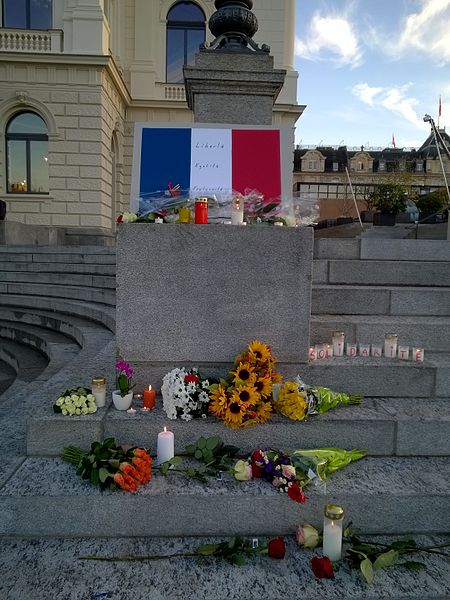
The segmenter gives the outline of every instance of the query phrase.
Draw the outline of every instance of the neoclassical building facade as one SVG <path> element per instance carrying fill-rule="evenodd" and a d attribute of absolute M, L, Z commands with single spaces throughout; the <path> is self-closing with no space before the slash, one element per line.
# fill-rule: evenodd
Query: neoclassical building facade
<path fill-rule="evenodd" d="M 139 122 L 192 122 L 192 114 L 186 105 L 182 73 L 183 64 L 191 64 L 201 42 L 212 40 L 206 23 L 215 9 L 213 0 L 178 1 L 173 0 L 12 0 L 1 0 L 0 57 L 0 197 L 7 205 L 7 219 L 27 224 L 53 226 L 83 231 L 93 234 L 112 235 L 117 213 L 129 207 L 134 123 Z M 253 9 L 259 21 L 259 29 L 254 41 L 270 45 L 276 68 L 286 69 L 285 83 L 273 109 L 273 124 L 293 128 L 303 108 L 297 104 L 297 73 L 293 67 L 295 36 L 295 0 L 255 0 Z"/>

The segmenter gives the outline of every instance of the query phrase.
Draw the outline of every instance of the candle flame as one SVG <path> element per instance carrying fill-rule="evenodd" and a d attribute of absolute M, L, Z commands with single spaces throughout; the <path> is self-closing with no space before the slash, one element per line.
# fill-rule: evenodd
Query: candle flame
<path fill-rule="evenodd" d="M 164 426 L 164 432 L 167 432 L 167 428 L 168 427 Z"/>
<path fill-rule="evenodd" d="M 152 386 L 150 384 L 148 387 L 148 391 L 151 391 L 152 390 Z"/>

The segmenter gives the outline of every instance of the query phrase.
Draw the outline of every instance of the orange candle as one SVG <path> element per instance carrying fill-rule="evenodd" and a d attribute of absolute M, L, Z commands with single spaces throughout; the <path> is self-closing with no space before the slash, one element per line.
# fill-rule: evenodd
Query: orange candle
<path fill-rule="evenodd" d="M 143 407 L 146 408 L 150 409 L 154 409 L 156 405 L 156 391 L 152 389 L 152 385 L 149 385 L 147 390 L 144 390 L 143 403 Z"/>

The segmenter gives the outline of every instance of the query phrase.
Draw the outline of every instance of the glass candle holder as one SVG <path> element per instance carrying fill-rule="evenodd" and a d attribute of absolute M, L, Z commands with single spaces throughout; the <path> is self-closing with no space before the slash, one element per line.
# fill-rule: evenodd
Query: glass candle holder
<path fill-rule="evenodd" d="M 208 198 L 204 197 L 202 198 L 196 198 L 195 203 L 195 224 L 208 224 Z"/>
<path fill-rule="evenodd" d="M 412 350 L 412 360 L 415 362 L 423 362 L 424 360 L 424 349 L 419 347 L 413 347 Z"/>
<path fill-rule="evenodd" d="M 239 197 L 235 197 L 232 201 L 231 224 L 234 225 L 240 225 L 243 223 L 244 215 L 244 200 Z"/>
<path fill-rule="evenodd" d="M 326 353 L 326 358 L 332 358 L 333 356 L 333 346 L 329 344 L 328 343 L 325 347 Z"/>
<path fill-rule="evenodd" d="M 324 511 L 323 542 L 323 555 L 328 557 L 332 561 L 336 561 L 341 558 L 342 548 L 343 519 L 344 515 L 344 511 L 342 507 L 332 504 L 326 504 Z"/>
<path fill-rule="evenodd" d="M 91 383 L 92 393 L 95 398 L 97 407 L 100 408 L 105 406 L 106 400 L 106 380 L 104 376 L 97 376 L 92 379 Z"/>
<path fill-rule="evenodd" d="M 323 344 L 319 344 L 315 346 L 316 358 L 318 359 L 322 359 L 326 358 L 326 346 Z"/>
<path fill-rule="evenodd" d="M 357 345 L 354 343 L 347 343 L 346 346 L 346 355 L 349 357 L 353 357 L 357 355 Z"/>
<path fill-rule="evenodd" d="M 398 349 L 398 358 L 404 360 L 408 360 L 409 358 L 409 347 L 407 346 L 399 346 Z"/>
<path fill-rule="evenodd" d="M 380 344 L 372 344 L 371 349 L 371 353 L 372 357 L 381 357 L 382 355 L 382 345 Z"/>
<path fill-rule="evenodd" d="M 397 354 L 398 334 L 386 334 L 384 344 L 384 356 L 391 358 L 395 358 Z"/>
<path fill-rule="evenodd" d="M 332 336 L 333 354 L 335 356 L 343 356 L 344 354 L 345 333 L 343 332 L 334 332 Z"/>
<path fill-rule="evenodd" d="M 178 209 L 178 223 L 183 224 L 189 224 L 191 219 L 191 212 L 189 208 L 185 207 L 182 207 Z"/>
<path fill-rule="evenodd" d="M 314 361 L 317 360 L 317 356 L 315 347 L 310 347 L 309 350 L 309 359 L 310 361 Z"/>
<path fill-rule="evenodd" d="M 360 356 L 369 357 L 370 355 L 370 344 L 366 344 L 360 343 L 359 346 L 359 354 Z"/>

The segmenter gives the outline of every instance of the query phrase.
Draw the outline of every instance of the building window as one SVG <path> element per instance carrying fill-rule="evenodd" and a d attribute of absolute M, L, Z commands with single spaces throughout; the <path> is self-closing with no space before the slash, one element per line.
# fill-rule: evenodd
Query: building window
<path fill-rule="evenodd" d="M 316 171 L 318 168 L 318 161 L 316 160 L 309 160 L 308 163 L 308 169 L 311 171 Z"/>
<path fill-rule="evenodd" d="M 338 172 L 339 170 L 339 163 L 337 162 L 333 162 L 332 168 L 333 172 Z"/>
<path fill-rule="evenodd" d="M 387 162 L 379 160 L 381 161 L 379 161 L 379 166 L 378 170 L 381 172 L 382 171 L 386 171 L 386 163 Z"/>
<path fill-rule="evenodd" d="M 423 161 L 417 161 L 415 167 L 416 172 L 423 172 Z"/>
<path fill-rule="evenodd" d="M 179 2 L 172 7 L 167 16 L 166 55 L 166 81 L 172 83 L 183 83 L 183 65 L 191 65 L 194 63 L 195 54 L 198 53 L 200 45 L 205 41 L 205 15 L 202 9 L 196 3 L 185 1 Z"/>
<path fill-rule="evenodd" d="M 21 112 L 12 117 L 8 123 L 6 130 L 7 183 L 7 193 L 49 194 L 48 164 L 48 138 L 46 125 L 42 118 L 33 112 Z"/>
<path fill-rule="evenodd" d="M 52 28 L 52 0 L 3 0 L 3 27 L 10 28 L 47 30 Z"/>

